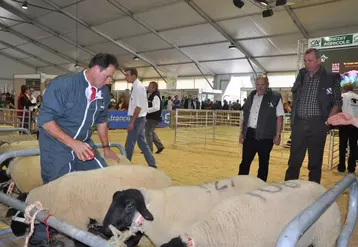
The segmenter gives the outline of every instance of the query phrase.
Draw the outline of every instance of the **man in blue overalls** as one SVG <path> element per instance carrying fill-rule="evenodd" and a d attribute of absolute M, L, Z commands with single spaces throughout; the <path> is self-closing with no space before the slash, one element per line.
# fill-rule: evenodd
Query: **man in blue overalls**
<path fill-rule="evenodd" d="M 117 59 L 113 56 L 108 54 L 98 54 L 89 62 L 89 68 L 82 72 L 69 75 L 58 76 L 50 82 L 43 97 L 39 119 L 39 136 L 41 171 L 41 175 L 44 183 L 52 181 L 68 173 L 75 171 L 81 171 L 102 168 L 107 166 L 106 162 L 99 154 L 91 138 L 92 133 L 91 128 L 96 123 L 99 137 L 103 146 L 105 158 L 119 160 L 118 156 L 113 152 L 109 146 L 107 120 L 108 122 L 108 108 L 110 101 L 109 89 L 106 85 L 111 81 L 114 73 L 118 67 Z M 65 246 L 63 242 L 53 239 L 48 242 L 45 224 L 38 224 L 30 241 L 30 246 L 45 247 L 60 247 Z"/>

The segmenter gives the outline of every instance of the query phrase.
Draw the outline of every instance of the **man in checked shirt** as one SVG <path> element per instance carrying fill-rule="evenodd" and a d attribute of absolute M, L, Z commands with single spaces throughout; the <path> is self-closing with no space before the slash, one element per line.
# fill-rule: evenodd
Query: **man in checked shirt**
<path fill-rule="evenodd" d="M 285 177 L 285 181 L 290 180 L 298 179 L 303 160 L 306 154 L 308 148 L 309 161 L 308 165 L 309 173 L 309 181 L 320 183 L 323 156 L 328 127 L 326 123 L 328 117 L 335 115 L 339 112 L 342 104 L 340 86 L 337 75 L 326 71 L 321 64 L 321 58 L 318 50 L 314 49 L 308 49 L 305 53 L 304 58 L 305 68 L 301 69 L 292 88 L 293 106 L 292 105 L 291 119 L 292 139 L 290 151 L 290 157 L 288 163 L 288 167 Z"/>

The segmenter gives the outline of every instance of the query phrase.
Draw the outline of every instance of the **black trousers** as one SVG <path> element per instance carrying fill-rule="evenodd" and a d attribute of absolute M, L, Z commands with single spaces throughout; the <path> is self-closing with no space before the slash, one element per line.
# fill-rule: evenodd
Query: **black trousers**
<path fill-rule="evenodd" d="M 268 174 L 270 154 L 273 147 L 273 139 L 263 139 L 259 140 L 255 139 L 255 130 L 251 128 L 248 128 L 244 141 L 243 146 L 243 154 L 242 161 L 240 165 L 238 175 L 248 175 L 249 173 L 251 164 L 257 152 L 258 153 L 259 161 L 259 167 L 257 177 L 266 182 Z"/>
<path fill-rule="evenodd" d="M 302 164 L 306 154 L 306 150 L 308 149 L 308 153 L 309 161 L 308 165 L 309 173 L 309 181 L 320 183 L 321 178 L 323 157 L 328 128 L 325 123 L 324 119 L 312 119 L 308 120 L 296 119 L 292 127 L 292 136 L 289 161 L 288 162 L 288 168 L 285 177 L 285 181 L 299 179 L 300 171 Z"/>
<path fill-rule="evenodd" d="M 351 173 L 355 172 L 356 166 L 356 162 L 358 154 L 357 142 L 358 134 L 358 129 L 355 127 L 350 125 L 348 126 L 340 126 L 339 129 L 339 160 L 338 171 L 343 172 L 347 171 L 346 170 L 346 155 L 347 145 L 349 142 L 349 149 L 350 149 L 348 161 L 348 172 L 352 172 Z"/>

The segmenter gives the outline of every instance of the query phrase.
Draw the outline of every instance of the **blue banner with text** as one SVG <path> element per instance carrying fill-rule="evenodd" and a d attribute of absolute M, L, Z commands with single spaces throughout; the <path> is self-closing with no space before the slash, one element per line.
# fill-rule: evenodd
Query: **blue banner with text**
<path fill-rule="evenodd" d="M 127 111 L 119 111 L 113 110 L 115 111 L 109 111 L 109 115 L 108 124 L 110 129 L 114 129 L 127 128 L 129 124 L 130 118 Z M 162 121 L 158 123 L 157 127 L 167 127 L 170 125 L 171 113 L 170 111 L 162 111 Z"/>

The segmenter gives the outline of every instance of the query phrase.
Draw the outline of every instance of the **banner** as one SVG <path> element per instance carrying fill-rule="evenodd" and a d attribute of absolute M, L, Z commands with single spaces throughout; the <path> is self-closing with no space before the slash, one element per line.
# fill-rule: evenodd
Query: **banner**
<path fill-rule="evenodd" d="M 108 124 L 110 129 L 118 129 L 123 128 L 123 129 L 127 128 L 129 124 L 130 118 L 127 111 L 109 111 L 109 115 Z M 158 123 L 157 127 L 167 127 L 170 125 L 171 113 L 170 111 L 162 111 L 162 122 Z"/>
<path fill-rule="evenodd" d="M 326 37 L 314 38 L 308 40 L 308 48 L 324 49 L 341 47 L 354 46 L 358 46 L 358 32 L 353 34 L 339 35 Z"/>

